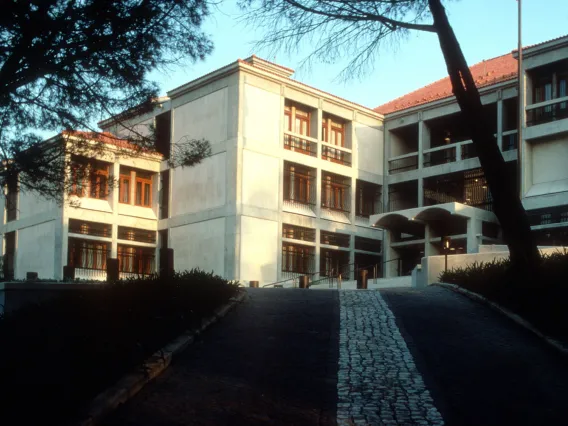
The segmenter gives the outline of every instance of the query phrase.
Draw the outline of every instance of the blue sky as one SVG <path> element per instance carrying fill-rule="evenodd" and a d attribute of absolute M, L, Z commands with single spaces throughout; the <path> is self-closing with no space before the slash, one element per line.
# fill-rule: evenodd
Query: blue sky
<path fill-rule="evenodd" d="M 347 62 L 342 61 L 333 65 L 317 64 L 308 69 L 298 69 L 299 63 L 309 51 L 291 57 L 283 53 L 269 58 L 266 52 L 254 50 L 253 42 L 263 35 L 244 26 L 238 19 L 240 13 L 233 0 L 224 0 L 212 13 L 203 27 L 215 44 L 214 52 L 203 62 L 172 68 L 168 73 L 156 72 L 150 77 L 159 83 L 163 94 L 167 91 L 240 58 L 245 58 L 254 53 L 260 56 L 297 70 L 293 78 L 320 89 L 369 107 L 374 107 L 446 76 L 445 66 L 436 36 L 428 33 L 415 32 L 395 46 L 384 46 L 373 66 L 373 70 L 362 78 L 339 82 L 337 77 Z M 517 45 L 517 0 L 462 0 L 446 2 L 450 21 L 456 33 L 469 65 L 512 51 Z M 523 45 L 530 45 L 568 34 L 568 0 L 523 0 Z"/>

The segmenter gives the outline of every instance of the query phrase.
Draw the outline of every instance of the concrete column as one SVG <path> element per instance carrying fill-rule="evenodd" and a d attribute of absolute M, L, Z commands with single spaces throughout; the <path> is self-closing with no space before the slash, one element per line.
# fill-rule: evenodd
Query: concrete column
<path fill-rule="evenodd" d="M 349 268 L 354 270 L 355 256 L 354 248 L 355 248 L 354 242 L 355 236 L 351 234 L 350 239 L 350 245 L 349 260 L 349 264 L 353 265 Z M 343 279 L 349 279 L 351 278 L 356 280 L 357 279 L 356 272 L 353 272 L 353 273 L 352 277 L 346 277 Z"/>
<path fill-rule="evenodd" d="M 499 98 L 497 102 L 497 138 L 496 136 L 498 146 L 501 151 L 503 146 L 503 138 L 504 104 L 501 98 L 502 94 L 499 91 Z"/>
<path fill-rule="evenodd" d="M 316 201 L 315 212 L 317 217 L 320 218 L 321 216 L 321 211 L 322 189 L 322 171 L 319 167 L 316 171 L 316 180 L 315 184 L 316 188 Z"/>
<path fill-rule="evenodd" d="M 383 270 L 385 278 L 391 278 L 397 276 L 397 261 L 392 261 L 398 257 L 396 250 L 391 247 L 391 245 L 393 238 L 392 231 L 385 229 L 383 235 L 383 254 L 384 270 Z"/>
<path fill-rule="evenodd" d="M 320 238 L 321 232 L 319 226 L 316 227 L 315 258 L 314 257 L 315 265 L 315 271 L 313 272 L 320 272 L 320 261 L 321 257 Z M 315 281 L 316 280 L 320 278 L 319 274 L 314 276 Z"/>
<path fill-rule="evenodd" d="M 119 191 L 119 186 L 114 186 L 111 192 L 110 198 L 110 202 L 113 216 L 112 233 L 111 254 L 111 258 L 117 258 L 118 244 L 118 225 Z M 118 162 L 118 156 L 112 166 L 112 172 L 113 182 L 120 184 L 120 165 Z M 131 172 L 130 195 L 130 203 L 134 205 L 135 187 L 135 178 L 134 172 Z"/>
<path fill-rule="evenodd" d="M 479 249 L 479 240 L 478 235 L 482 235 L 482 220 L 475 218 L 469 218 L 467 221 L 467 253 L 478 253 Z"/>
<path fill-rule="evenodd" d="M 350 212 L 349 219 L 352 225 L 355 223 L 356 213 L 356 184 L 357 180 L 356 177 L 351 177 L 350 199 Z"/>
<path fill-rule="evenodd" d="M 423 207 L 424 205 L 424 179 L 421 177 L 419 177 L 418 180 L 418 207 Z"/>
<path fill-rule="evenodd" d="M 433 238 L 438 237 L 435 233 L 431 225 L 427 223 L 425 225 L 425 244 L 424 255 L 425 257 L 438 255 L 441 254 L 439 249 L 434 245 L 430 242 Z"/>
<path fill-rule="evenodd" d="M 423 151 L 430 148 L 430 136 L 428 127 L 422 119 L 418 123 L 418 168 L 421 169 L 423 168 Z"/>

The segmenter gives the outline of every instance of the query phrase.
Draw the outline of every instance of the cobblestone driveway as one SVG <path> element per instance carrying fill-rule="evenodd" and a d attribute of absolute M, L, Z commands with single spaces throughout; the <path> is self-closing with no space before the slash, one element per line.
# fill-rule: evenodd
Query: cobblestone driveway
<path fill-rule="evenodd" d="M 338 405 L 337 414 L 338 424 L 375 425 L 442 425 L 443 421 L 417 369 L 407 346 L 396 325 L 394 316 L 379 293 L 375 291 L 353 291 L 345 290 L 340 292 L 340 329 L 338 385 Z"/>

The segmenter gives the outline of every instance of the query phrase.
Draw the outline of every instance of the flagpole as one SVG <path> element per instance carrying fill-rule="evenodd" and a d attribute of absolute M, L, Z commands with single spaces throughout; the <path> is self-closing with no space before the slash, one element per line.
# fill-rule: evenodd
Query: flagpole
<path fill-rule="evenodd" d="M 520 197 L 522 198 L 523 192 L 522 171 L 523 167 L 522 162 L 523 158 L 522 153 L 524 145 L 523 138 L 523 127 L 525 119 L 524 92 L 523 56 L 522 47 L 522 0 L 517 0 L 518 4 L 518 109 L 519 118 L 518 121 L 517 144 L 517 159 L 518 181 L 518 189 Z"/>

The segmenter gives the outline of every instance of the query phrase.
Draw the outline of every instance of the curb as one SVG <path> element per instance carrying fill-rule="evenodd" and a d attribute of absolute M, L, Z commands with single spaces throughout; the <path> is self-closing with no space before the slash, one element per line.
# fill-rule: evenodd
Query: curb
<path fill-rule="evenodd" d="M 536 335 L 546 343 L 564 355 L 568 355 L 568 346 L 557 340 L 545 335 L 525 319 L 509 310 L 477 293 L 468 290 L 454 284 L 444 283 L 433 283 L 430 285 L 434 285 L 449 289 L 455 292 L 463 295 L 471 299 L 484 304 L 488 306 L 494 310 L 499 312 L 517 324 Z"/>
<path fill-rule="evenodd" d="M 194 330 L 184 333 L 149 357 L 137 372 L 125 375 L 115 384 L 96 396 L 89 405 L 85 419 L 76 424 L 80 426 L 94 426 L 115 409 L 138 393 L 145 385 L 168 368 L 173 358 L 179 354 L 195 341 L 195 337 L 199 335 L 218 320 L 226 315 L 236 304 L 244 302 L 247 295 L 246 291 L 241 291 L 238 295 L 229 299 L 227 303 L 214 311 L 213 315 L 202 320 L 201 325 Z"/>

